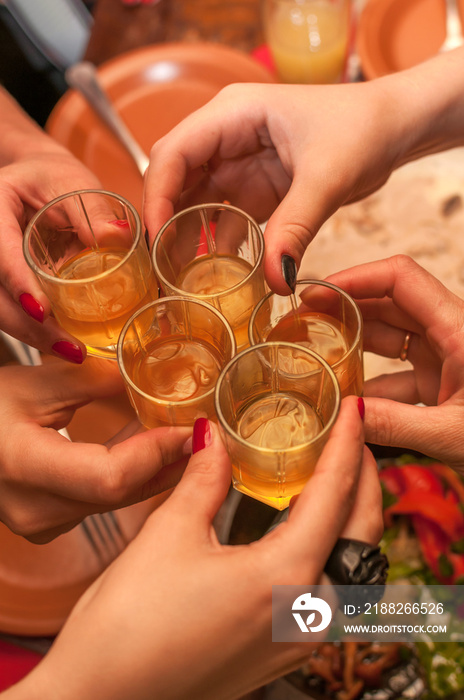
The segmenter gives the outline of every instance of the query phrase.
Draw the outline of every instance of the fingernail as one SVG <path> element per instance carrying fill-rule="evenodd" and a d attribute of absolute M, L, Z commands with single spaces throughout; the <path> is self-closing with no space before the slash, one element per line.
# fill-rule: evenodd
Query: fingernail
<path fill-rule="evenodd" d="M 362 397 L 359 397 L 357 402 L 358 408 L 359 413 L 362 420 L 364 420 L 365 412 L 365 405 L 364 401 Z"/>
<path fill-rule="evenodd" d="M 192 454 L 194 454 L 208 446 L 211 442 L 211 429 L 210 424 L 208 419 L 204 418 L 198 418 L 195 422 L 193 427 L 192 450 Z"/>
<path fill-rule="evenodd" d="M 296 288 L 297 274 L 297 269 L 295 261 L 290 255 L 284 254 L 281 258 L 281 267 L 283 276 L 285 281 L 294 294 Z"/>
<path fill-rule="evenodd" d="M 113 220 L 107 223 L 111 224 L 109 225 L 117 226 L 120 228 L 129 228 L 129 222 L 126 220 Z"/>
<path fill-rule="evenodd" d="M 43 307 L 30 293 L 24 293 L 19 296 L 19 301 L 24 311 L 31 317 L 38 322 L 43 323 L 44 319 L 44 311 Z"/>
<path fill-rule="evenodd" d="M 82 364 L 84 357 L 82 350 L 79 346 L 71 342 L 62 340 L 63 341 L 58 341 L 53 344 L 52 350 L 67 360 L 77 364 Z"/>

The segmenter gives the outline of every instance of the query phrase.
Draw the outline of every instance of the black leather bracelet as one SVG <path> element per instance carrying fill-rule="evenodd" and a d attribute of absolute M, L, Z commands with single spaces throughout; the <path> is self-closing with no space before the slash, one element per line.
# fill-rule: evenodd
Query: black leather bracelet
<path fill-rule="evenodd" d="M 382 599 L 387 578 L 389 565 L 388 558 L 380 552 L 380 548 L 372 546 L 364 542 L 350 539 L 340 538 L 333 549 L 324 570 L 336 587 L 341 606 L 345 611 L 350 603 L 355 611 L 366 603 L 373 605 Z"/>
<path fill-rule="evenodd" d="M 389 564 L 386 555 L 382 554 L 379 547 L 374 547 L 364 542 L 351 539 L 339 538 L 336 543 L 326 564 L 324 570 L 335 584 L 344 585 L 384 585 L 387 578 Z"/>

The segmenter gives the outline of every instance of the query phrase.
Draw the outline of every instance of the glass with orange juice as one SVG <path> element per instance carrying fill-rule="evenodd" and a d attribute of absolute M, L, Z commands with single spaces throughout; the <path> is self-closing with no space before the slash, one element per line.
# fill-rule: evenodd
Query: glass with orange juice
<path fill-rule="evenodd" d="M 321 84 L 341 82 L 345 68 L 349 44 L 351 13 L 351 0 L 264 0 L 263 9 L 264 30 L 280 79 L 288 83 L 308 83 Z"/>

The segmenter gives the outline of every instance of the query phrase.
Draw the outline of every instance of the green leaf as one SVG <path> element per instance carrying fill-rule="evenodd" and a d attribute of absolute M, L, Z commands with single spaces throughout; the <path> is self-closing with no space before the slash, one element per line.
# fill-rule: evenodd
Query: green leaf
<path fill-rule="evenodd" d="M 461 538 L 463 539 L 450 543 L 450 548 L 451 552 L 458 554 L 464 554 L 464 538 Z"/>
<path fill-rule="evenodd" d="M 443 577 L 448 577 L 452 576 L 454 572 L 454 568 L 452 564 L 445 554 L 440 554 L 438 561 L 438 565 L 440 573 Z"/>

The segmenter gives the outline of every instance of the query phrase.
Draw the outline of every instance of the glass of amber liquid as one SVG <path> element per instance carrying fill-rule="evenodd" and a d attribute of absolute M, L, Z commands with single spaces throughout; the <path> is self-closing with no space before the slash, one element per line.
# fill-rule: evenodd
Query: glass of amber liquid
<path fill-rule="evenodd" d="M 29 223 L 25 232 L 23 249 L 26 260 L 36 275 L 50 301 L 54 315 L 63 328 L 86 344 L 89 354 L 115 360 L 118 337 L 125 322 L 136 310 L 158 296 L 158 288 L 137 211 L 129 202 L 119 195 L 99 190 L 83 190 L 65 194 L 53 200 L 36 213 Z"/>
<path fill-rule="evenodd" d="M 249 329 L 250 343 L 254 344 L 266 341 L 286 341 L 300 344 L 321 355 L 330 365 L 334 371 L 340 386 L 342 397 L 349 395 L 363 395 L 363 325 L 361 312 L 353 299 L 343 290 L 325 281 L 309 280 L 299 280 L 296 285 L 295 295 L 283 296 L 268 292 L 255 308 L 250 319 Z"/>
<path fill-rule="evenodd" d="M 171 296 L 158 299 L 139 310 L 127 321 L 120 335 L 117 352 L 119 368 L 125 382 L 128 395 L 141 423 L 149 428 L 171 425 L 192 425 L 198 417 L 215 418 L 214 390 L 217 379 L 224 365 L 234 356 L 236 348 L 234 335 L 226 319 L 212 306 L 198 300 Z"/>
<path fill-rule="evenodd" d="M 262 263 L 264 251 L 264 239 L 258 224 L 243 211 L 230 205 L 213 203 L 194 206 L 180 212 L 171 218 L 159 232 L 154 242 L 152 254 L 154 270 L 165 295 L 179 295 L 202 300 L 214 306 L 226 317 L 234 332 L 238 351 L 248 346 L 248 324 L 253 308 L 266 291 Z"/>
<path fill-rule="evenodd" d="M 338 414 L 341 398 L 339 386 L 334 373 L 326 361 L 314 352 L 296 344 L 271 342 L 257 345 L 244 350 L 229 362 L 220 374 L 215 390 L 215 406 L 225 445 L 231 459 L 233 471 L 233 484 L 236 489 L 279 510 L 286 508 L 292 497 L 300 493 L 313 471 Z"/>

